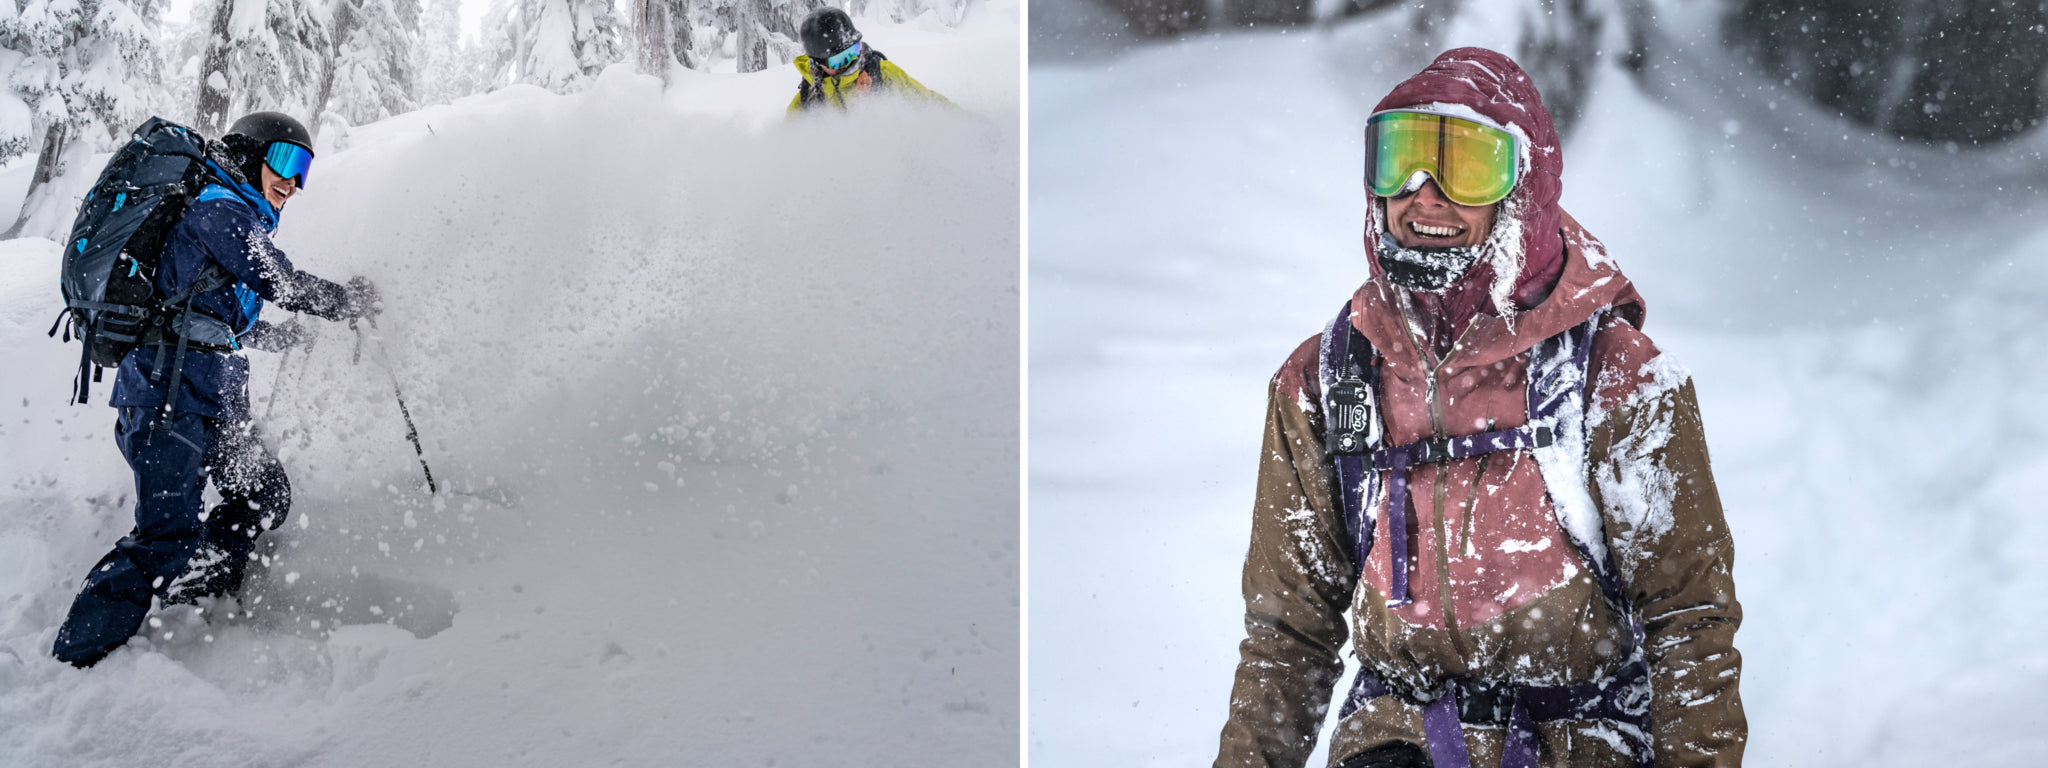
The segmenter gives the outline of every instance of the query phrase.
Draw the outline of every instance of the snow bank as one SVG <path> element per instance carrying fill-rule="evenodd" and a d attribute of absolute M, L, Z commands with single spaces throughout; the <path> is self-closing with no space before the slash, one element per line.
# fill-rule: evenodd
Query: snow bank
<path fill-rule="evenodd" d="M 2048 133 L 1980 153 L 1901 147 L 1847 131 L 1710 58 L 1711 40 L 1680 45 L 1663 91 L 1647 95 L 1616 69 L 1601 69 L 1567 153 L 1564 206 L 1601 239 L 1648 299 L 1648 331 L 1695 375 L 1723 501 L 1737 542 L 1736 576 L 1747 619 L 1740 633 L 1752 766 L 2036 765 L 2048 759 L 2048 742 L 2023 716 L 2047 706 L 2038 601 L 2048 583 L 2037 489 L 2048 470 L 2044 337 L 2048 245 L 2038 153 Z M 1045 766 L 1201 764 L 1213 759 L 1243 628 L 1240 587 L 1266 382 L 1289 351 L 1319 328 L 1364 277 L 1359 128 L 1374 101 L 1437 52 L 1384 42 L 1409 38 L 1367 22 L 1326 32 L 1234 34 L 1131 49 L 1111 59 L 1058 56 L 1032 67 L 1031 757 Z"/>
<path fill-rule="evenodd" d="M 794 71 L 658 84 L 617 67 L 575 97 L 518 87 L 358 128 L 314 170 L 314 185 L 289 205 L 277 240 L 302 268 L 335 279 L 363 273 L 378 281 L 390 310 L 361 337 L 327 322 L 306 351 L 255 357 L 254 402 L 293 477 L 296 501 L 274 565 L 251 590 L 254 619 L 207 624 L 183 609 L 91 671 L 71 670 L 46 656 L 78 577 L 130 524 L 131 484 L 111 438 L 112 408 L 62 405 L 77 349 L 40 336 L 57 310 L 55 244 L 36 239 L 0 243 L 0 340 L 15 356 L 0 377 L 0 463 L 11 470 L 0 496 L 0 764 L 171 765 L 1004 764 L 1015 760 L 1018 689 L 1018 140 L 1014 107 L 975 114 L 901 106 L 784 123 Z M 950 64 L 980 68 L 981 42 L 904 29 L 868 33 L 916 43 L 935 88 Z M 1016 104 L 1016 13 L 1011 9 L 1009 76 L 956 84 L 962 104 Z M 392 393 L 402 388 L 443 494 L 428 496 Z"/>

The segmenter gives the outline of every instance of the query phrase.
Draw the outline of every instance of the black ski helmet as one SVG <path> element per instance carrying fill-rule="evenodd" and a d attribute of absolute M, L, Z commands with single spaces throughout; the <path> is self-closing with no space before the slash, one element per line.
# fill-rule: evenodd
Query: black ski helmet
<path fill-rule="evenodd" d="M 852 19 L 845 11 L 835 8 L 824 8 L 809 15 L 802 23 L 800 33 L 806 54 L 814 61 L 821 63 L 832 55 L 841 52 L 862 40 L 861 34 L 854 26 Z"/>
<path fill-rule="evenodd" d="M 312 155 L 312 138 L 304 125 L 291 116 L 278 112 L 255 112 L 238 119 L 222 139 L 234 162 L 236 172 L 241 174 L 247 182 L 253 185 L 259 182 L 261 168 L 270 145 L 281 141 L 297 145 Z"/>
<path fill-rule="evenodd" d="M 229 134 L 245 136 L 254 140 L 264 147 L 280 140 L 296 144 L 310 152 L 312 151 L 312 138 L 303 124 L 290 116 L 279 112 L 255 112 L 238 119 L 229 130 Z"/>

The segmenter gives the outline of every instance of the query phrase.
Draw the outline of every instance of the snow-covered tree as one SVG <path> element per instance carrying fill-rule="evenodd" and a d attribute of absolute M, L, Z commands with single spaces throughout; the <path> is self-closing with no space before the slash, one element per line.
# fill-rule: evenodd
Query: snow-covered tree
<path fill-rule="evenodd" d="M 202 64 L 195 127 L 212 136 L 223 132 L 235 117 L 253 111 L 281 111 L 307 120 L 316 114 L 317 100 L 334 51 L 330 27 L 332 14 L 327 5 L 317 0 L 217 0 L 210 18 L 211 42 Z"/>
<path fill-rule="evenodd" d="M 198 93 L 201 67 L 210 46 L 211 21 L 200 7 L 183 23 L 166 22 L 163 26 L 160 49 L 163 72 L 161 86 L 156 90 L 157 100 L 162 104 L 153 110 L 154 114 L 191 124 L 194 114 L 193 94 Z"/>
<path fill-rule="evenodd" d="M 948 25 L 957 25 L 965 18 L 970 0 L 865 0 L 854 0 L 870 9 L 878 9 L 886 13 L 893 21 L 904 22 L 928 13 Z M 1313 0 L 1277 0 L 1281 3 L 1311 5 Z M 1276 0 L 1254 0 L 1271 4 Z"/>
<path fill-rule="evenodd" d="M 609 0 L 520 0 L 495 7 L 485 34 L 492 39 L 498 62 L 498 82 L 532 83 L 557 92 L 573 91 L 608 65 L 624 59 L 622 26 Z"/>
<path fill-rule="evenodd" d="M 744 73 L 761 71 L 769 67 L 768 44 L 769 33 L 766 27 L 775 11 L 769 0 L 735 0 L 730 7 L 732 18 L 732 26 L 735 37 L 735 55 L 738 72 Z"/>
<path fill-rule="evenodd" d="M 0 162 L 10 161 L 25 154 L 36 146 L 37 139 L 34 110 L 26 94 L 11 86 L 14 72 L 31 58 L 32 43 L 15 33 L 18 28 L 19 9 L 11 2 L 0 2 Z"/>
<path fill-rule="evenodd" d="M 450 103 L 459 98 L 488 90 L 490 83 L 478 46 L 463 44 L 460 11 L 462 0 L 428 0 L 424 9 L 420 33 L 424 43 L 416 63 L 418 67 L 417 93 L 420 104 Z"/>
<path fill-rule="evenodd" d="M 801 52 L 797 28 L 803 18 L 812 12 L 839 3 L 828 3 L 823 0 L 693 0 L 687 3 L 668 0 L 669 20 L 679 30 L 669 44 L 678 52 L 676 61 L 695 69 L 721 69 L 723 61 L 731 59 L 737 72 L 751 72 L 785 64 Z"/>
<path fill-rule="evenodd" d="M 419 104 L 415 90 L 417 66 L 415 59 L 421 10 L 418 0 L 336 0 L 332 30 L 336 45 L 322 95 L 315 101 L 321 108 L 321 124 L 355 125 L 371 122 L 414 109 Z"/>
<path fill-rule="evenodd" d="M 151 97 L 161 77 L 157 46 L 159 14 L 154 0 L 28 0 L 13 17 L 0 19 L 0 44 L 18 55 L 6 84 L 29 112 L 30 134 L 40 136 L 38 162 L 22 210 L 6 236 L 55 235 L 69 217 L 65 202 L 54 200 L 48 183 L 89 153 L 111 147 L 141 121 L 155 104 Z M 18 124 L 1 126 L 18 143 L 22 133 Z"/>
<path fill-rule="evenodd" d="M 658 75 L 666 83 L 673 67 L 678 66 L 695 67 L 688 0 L 630 0 L 633 29 L 633 43 L 635 65 L 641 72 Z"/>

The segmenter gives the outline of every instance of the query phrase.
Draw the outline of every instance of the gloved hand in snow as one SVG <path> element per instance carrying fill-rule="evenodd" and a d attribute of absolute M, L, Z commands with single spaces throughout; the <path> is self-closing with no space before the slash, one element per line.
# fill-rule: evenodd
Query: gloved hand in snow
<path fill-rule="evenodd" d="M 382 312 L 381 297 L 374 285 L 366 277 L 357 276 L 350 279 L 346 286 L 347 305 L 344 316 L 350 319 L 361 318 L 373 318 Z"/>
<path fill-rule="evenodd" d="M 311 331 L 296 318 L 282 323 L 271 323 L 259 320 L 250 331 L 240 336 L 239 340 L 244 346 L 266 352 L 282 352 L 292 347 L 299 346 L 307 342 L 311 336 Z"/>

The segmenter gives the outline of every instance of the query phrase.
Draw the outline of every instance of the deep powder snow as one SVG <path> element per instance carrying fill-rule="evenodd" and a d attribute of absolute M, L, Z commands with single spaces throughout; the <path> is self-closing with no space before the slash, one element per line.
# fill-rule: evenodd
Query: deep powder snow
<path fill-rule="evenodd" d="M 290 203 L 277 240 L 302 268 L 336 280 L 361 272 L 378 280 L 390 310 L 362 337 L 322 320 L 310 348 L 256 359 L 252 395 L 293 481 L 296 500 L 273 565 L 249 593 L 253 619 L 206 622 L 183 608 L 89 672 L 55 663 L 47 650 L 82 573 L 131 525 L 132 484 L 114 443 L 103 383 L 90 407 L 63 404 L 78 348 L 42 337 L 57 308 L 55 243 L 32 239 L 0 243 L 0 341 L 11 357 L 0 378 L 0 466 L 0 765 L 1013 765 L 1018 741 L 1018 349 L 1017 8 L 996 4 L 955 32 L 876 24 L 867 33 L 916 76 L 977 114 L 903 107 L 784 123 L 794 70 L 725 77 L 687 73 L 664 95 L 655 81 L 616 67 L 579 96 L 516 87 L 356 129 L 322 155 L 314 186 Z M 402 388 L 442 493 L 428 496 L 392 394 Z"/>

